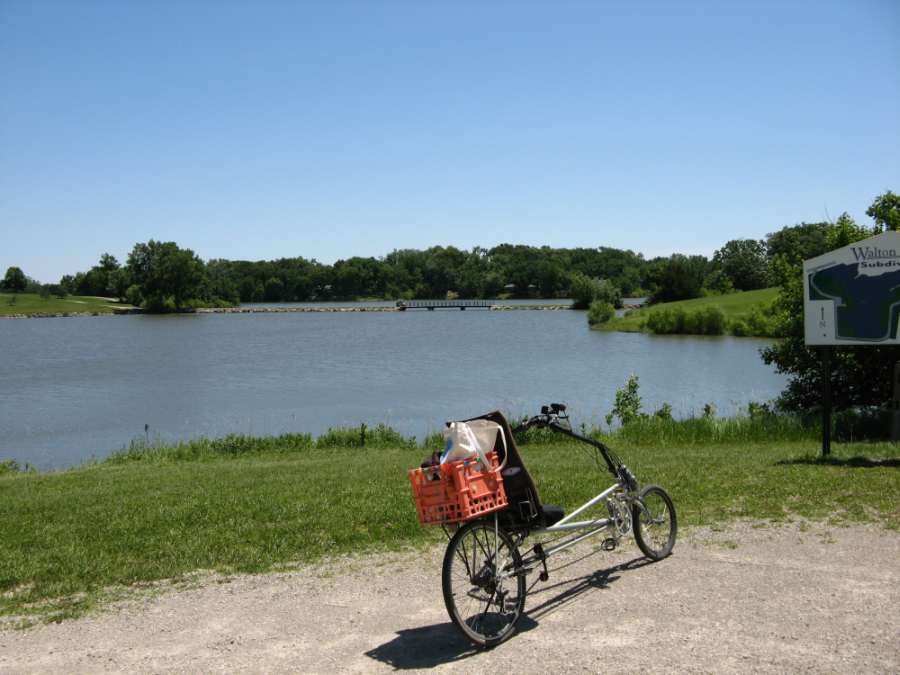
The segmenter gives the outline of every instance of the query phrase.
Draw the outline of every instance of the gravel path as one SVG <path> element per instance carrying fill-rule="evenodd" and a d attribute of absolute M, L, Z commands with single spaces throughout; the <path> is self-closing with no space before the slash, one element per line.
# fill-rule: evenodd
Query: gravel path
<path fill-rule="evenodd" d="M 820 524 L 758 528 L 742 523 L 720 532 L 695 531 L 681 538 L 671 558 L 648 565 L 631 541 L 613 554 L 583 547 L 557 559 L 549 581 L 534 588 L 517 636 L 490 652 L 475 652 L 460 638 L 445 614 L 440 589 L 440 548 L 424 553 L 383 554 L 311 567 L 289 573 L 206 580 L 196 588 L 144 595 L 87 618 L 20 631 L 0 630 L 0 672 L 178 671 L 183 672 L 367 672 L 434 668 L 449 672 L 660 671 L 739 672 L 900 672 L 900 534 L 868 526 L 830 528 Z"/>

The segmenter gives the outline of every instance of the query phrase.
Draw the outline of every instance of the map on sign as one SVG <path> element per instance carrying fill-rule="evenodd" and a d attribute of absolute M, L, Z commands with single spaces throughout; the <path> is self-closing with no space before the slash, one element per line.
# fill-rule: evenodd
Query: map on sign
<path fill-rule="evenodd" d="M 886 232 L 876 236 L 830 252 L 804 262 L 804 306 L 805 340 L 807 345 L 899 344 L 898 336 L 898 322 L 900 318 L 900 232 Z"/>

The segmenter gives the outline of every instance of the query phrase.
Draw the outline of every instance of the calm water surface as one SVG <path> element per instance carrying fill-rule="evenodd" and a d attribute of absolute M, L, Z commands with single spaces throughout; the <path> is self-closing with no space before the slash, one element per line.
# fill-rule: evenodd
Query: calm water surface
<path fill-rule="evenodd" d="M 713 401 L 723 415 L 744 407 L 748 401 L 772 399 L 785 381 L 759 360 L 758 351 L 767 341 L 751 339 L 660 336 L 588 331 L 584 312 L 495 312 L 425 311 L 400 313 L 276 314 L 91 317 L 0 321 L 0 458 L 12 458 L 44 469 L 72 466 L 92 457 L 101 458 L 143 434 L 147 423 L 151 439 L 171 440 L 236 433 L 262 435 L 294 431 L 321 433 L 330 426 L 385 422 L 407 434 L 421 435 L 440 428 L 442 422 L 497 409 L 516 415 L 535 412 L 542 402 L 567 401 L 575 422 L 599 423 L 611 406 L 615 391 L 632 372 L 639 375 L 645 407 L 652 409 L 664 400 L 673 404 L 676 414 L 699 413 L 705 403 Z"/>

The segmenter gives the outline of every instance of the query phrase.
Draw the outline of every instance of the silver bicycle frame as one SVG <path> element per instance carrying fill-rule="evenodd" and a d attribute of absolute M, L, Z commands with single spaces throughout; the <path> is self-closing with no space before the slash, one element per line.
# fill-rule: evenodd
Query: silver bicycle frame
<path fill-rule="evenodd" d="M 532 555 L 523 560 L 520 568 L 500 576 L 508 577 L 523 571 L 529 571 L 554 554 L 602 532 L 615 525 L 613 519 L 606 517 L 572 522 L 573 519 L 588 509 L 606 500 L 616 491 L 625 489 L 619 481 L 611 486 L 584 504 L 555 524 L 549 527 L 532 530 L 530 535 L 542 535 L 570 531 L 578 532 L 571 537 L 543 550 L 543 556 Z"/>

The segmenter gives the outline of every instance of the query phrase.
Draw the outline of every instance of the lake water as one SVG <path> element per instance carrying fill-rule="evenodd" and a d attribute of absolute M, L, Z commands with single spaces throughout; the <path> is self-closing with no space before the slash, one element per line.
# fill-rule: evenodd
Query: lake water
<path fill-rule="evenodd" d="M 385 423 L 417 437 L 440 428 L 444 420 L 464 418 L 495 409 L 518 415 L 537 412 L 540 404 L 552 401 L 568 403 L 575 423 L 600 423 L 630 373 L 639 374 L 645 408 L 654 409 L 663 401 L 671 402 L 677 415 L 699 414 L 704 404 L 712 401 L 722 415 L 744 408 L 749 401 L 769 400 L 780 392 L 785 380 L 761 362 L 757 351 L 768 342 L 748 338 L 657 336 L 589 331 L 583 311 L 514 311 L 506 312 L 441 310 L 398 313 L 314 313 L 89 317 L 0 321 L 0 457 L 29 463 L 41 469 L 65 467 L 105 456 L 143 434 L 147 423 L 151 439 L 171 440 L 234 433 L 263 435 L 294 431 L 321 433 L 331 426 Z"/>

